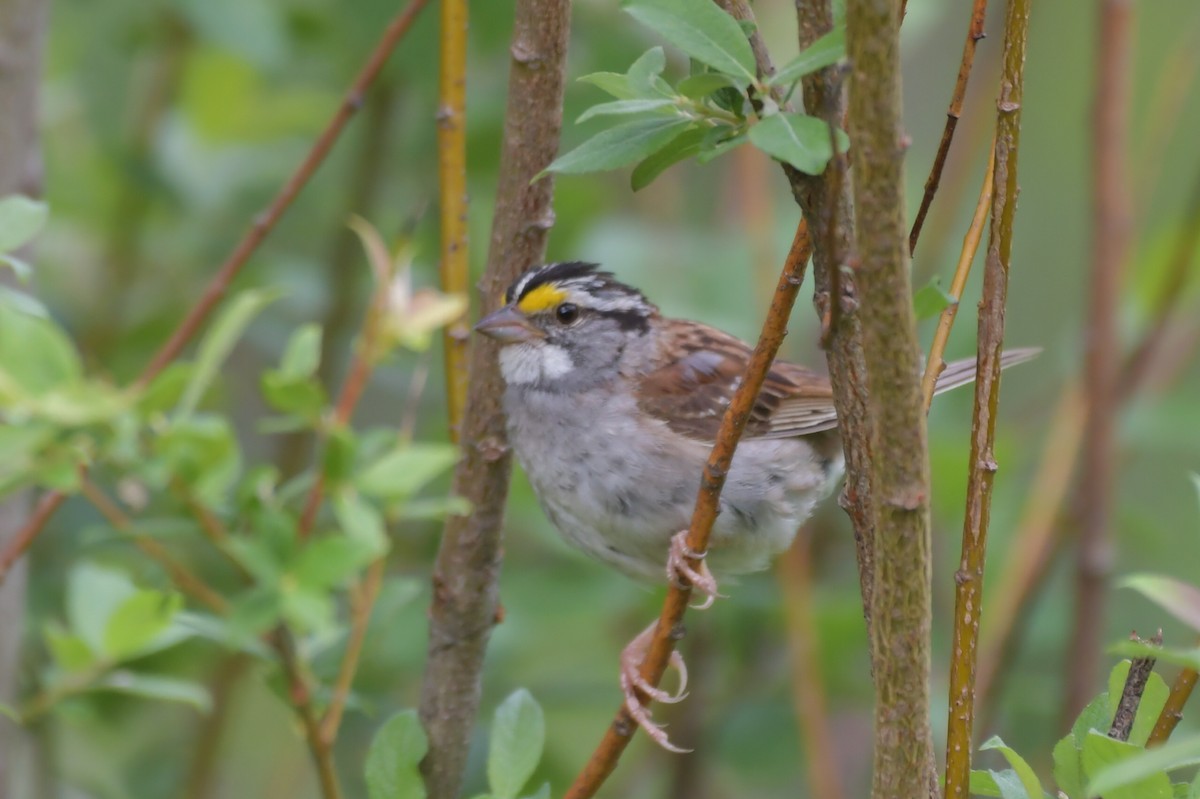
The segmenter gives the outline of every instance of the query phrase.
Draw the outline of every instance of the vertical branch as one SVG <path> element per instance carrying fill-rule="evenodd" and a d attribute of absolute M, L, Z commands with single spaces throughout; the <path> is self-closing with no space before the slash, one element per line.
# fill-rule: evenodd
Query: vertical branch
<path fill-rule="evenodd" d="M 468 209 L 466 151 L 466 122 L 465 111 L 468 9 L 466 0 L 441 0 L 439 87 L 440 98 L 437 119 L 438 168 L 440 195 L 441 254 L 440 269 L 442 289 L 448 293 L 466 294 L 468 285 Z M 468 389 L 468 348 L 469 330 L 464 316 L 446 327 L 443 337 L 449 425 L 452 440 L 457 441 Z"/>
<path fill-rule="evenodd" d="M 955 576 L 955 603 L 946 758 L 946 799 L 965 799 L 969 794 L 969 778 L 975 710 L 975 682 L 980 620 L 982 609 L 984 568 L 993 481 L 997 467 L 994 450 L 996 417 L 998 409 L 1006 304 L 1018 186 L 1017 167 L 1029 0 L 1010 0 L 1005 31 L 1004 53 L 993 161 L 994 186 L 990 234 L 978 321 L 978 352 L 967 495 L 960 566 Z"/>
<path fill-rule="evenodd" d="M 40 197 L 42 185 L 42 166 L 38 114 L 42 59 L 49 6 L 48 0 L 0 0 L 0 96 L 0 197 L 15 193 Z M 23 568 L 14 572 L 6 582 L 3 578 L 12 561 L 4 556 L 0 561 L 0 663 L 0 702 L 9 703 L 15 700 L 26 606 L 26 572 Z M 0 544 L 5 554 L 21 545 L 32 519 L 30 515 L 32 498 L 28 491 L 0 500 Z M 0 796 L 16 795 L 15 776 L 17 759 L 27 754 L 33 741 L 19 725 L 0 723 Z M 0 266 L 0 283 L 8 280 L 8 270 Z"/>
<path fill-rule="evenodd" d="M 1104 608 L 1110 568 L 1111 531 L 1116 465 L 1114 421 L 1118 398 L 1119 360 L 1115 357 L 1119 346 L 1116 330 L 1121 270 L 1129 249 L 1131 220 L 1127 171 L 1127 127 L 1131 95 L 1131 27 L 1132 5 L 1128 0 L 1101 0 L 1094 119 L 1093 164 L 1094 190 L 1092 263 L 1088 317 L 1085 333 L 1085 393 L 1090 399 L 1083 440 L 1081 483 L 1077 497 L 1080 521 L 1076 568 L 1075 618 L 1067 662 L 1065 718 L 1073 719 L 1086 704 L 1100 678 L 1105 615 Z"/>
<path fill-rule="evenodd" d="M 471 501 L 472 515 L 448 518 L 434 568 L 428 657 L 419 710 L 429 739 L 429 751 L 422 766 L 430 799 L 453 799 L 458 793 L 481 690 L 481 671 L 485 648 L 497 614 L 500 530 L 510 474 L 511 461 L 500 398 L 504 390 L 497 363 L 497 344 L 481 338 L 472 347 L 468 396 L 460 434 L 465 450 L 454 475 L 453 492 Z M 552 222 L 552 178 L 530 181 L 553 160 L 559 146 L 570 8 L 568 0 L 516 0 L 508 96 L 499 182 L 486 270 L 480 286 L 489 307 L 498 300 L 503 290 L 523 271 L 542 260 Z"/>
<path fill-rule="evenodd" d="M 866 372 L 869 426 L 874 455 L 869 465 L 874 501 L 874 570 L 871 639 L 874 658 L 876 692 L 873 797 L 919 797 L 936 791 L 929 714 L 931 595 L 931 556 L 928 460 L 924 412 L 918 380 L 920 360 L 909 273 L 904 207 L 899 46 L 900 8 L 891 0 L 847 0 L 847 49 L 853 68 L 850 90 L 849 129 L 854 148 L 853 193 L 858 218 L 854 256 Z"/>

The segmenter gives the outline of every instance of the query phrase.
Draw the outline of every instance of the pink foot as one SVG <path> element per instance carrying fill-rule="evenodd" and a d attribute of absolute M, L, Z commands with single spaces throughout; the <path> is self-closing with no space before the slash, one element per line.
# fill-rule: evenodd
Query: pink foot
<path fill-rule="evenodd" d="M 633 719 L 656 744 L 671 752 L 684 753 L 691 751 L 672 745 L 662 726 L 652 720 L 650 711 L 642 702 L 639 691 L 651 700 L 666 703 L 676 703 L 686 698 L 686 687 L 688 679 L 687 668 L 681 655 L 673 650 L 668 664 L 679 673 L 680 681 L 677 691 L 672 693 L 652 685 L 641 676 L 640 667 L 648 652 L 657 624 L 656 621 L 631 641 L 622 652 L 620 660 L 620 684 L 624 695 L 626 707 Z"/>
<path fill-rule="evenodd" d="M 671 583 L 678 584 L 680 578 L 686 580 L 693 589 L 705 595 L 705 600 L 700 604 L 692 607 L 699 609 L 708 609 L 719 596 L 717 583 L 703 559 L 706 553 L 694 553 L 687 545 L 687 529 L 672 537 L 667 564 L 667 576 Z M 700 564 L 698 569 L 692 567 L 688 559 L 698 559 Z"/>

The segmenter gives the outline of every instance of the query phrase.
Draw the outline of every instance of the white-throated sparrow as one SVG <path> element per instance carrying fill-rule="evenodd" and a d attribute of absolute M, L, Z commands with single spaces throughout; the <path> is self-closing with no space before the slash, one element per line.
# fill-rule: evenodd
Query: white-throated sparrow
<path fill-rule="evenodd" d="M 510 442 L 547 516 L 565 539 L 592 556 L 636 578 L 654 580 L 682 568 L 682 535 L 688 526 L 702 470 L 726 408 L 744 372 L 752 348 L 739 339 L 699 322 L 665 318 L 641 293 L 590 263 L 564 262 L 537 267 L 517 280 L 505 293 L 504 306 L 481 321 L 474 329 L 499 341 Z M 728 473 L 705 562 L 720 575 L 764 569 L 771 557 L 786 549 L 816 503 L 831 492 L 844 468 L 831 387 L 826 377 L 800 366 L 777 360 L 769 372 Z M 644 632 L 622 657 L 622 682 L 632 714 L 659 743 L 667 745 L 665 735 L 653 725 L 631 689 L 635 683 L 656 700 L 679 698 L 640 683 L 637 670 L 647 638 Z M 950 363 L 937 384 L 940 392 L 974 379 L 975 359 Z M 683 574 L 712 599 L 716 586 L 706 569 Z M 1006 366 L 1031 357 L 1035 350 L 1006 352 Z"/>

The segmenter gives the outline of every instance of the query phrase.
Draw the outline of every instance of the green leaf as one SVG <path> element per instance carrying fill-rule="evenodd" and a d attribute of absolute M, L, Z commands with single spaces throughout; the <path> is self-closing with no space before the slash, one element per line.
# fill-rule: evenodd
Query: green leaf
<path fill-rule="evenodd" d="M 526 689 L 518 689 L 497 708 L 494 716 L 487 765 L 489 787 L 497 799 L 516 799 L 522 788 L 532 775 L 541 757 L 545 734 L 544 719 L 541 707 Z"/>
<path fill-rule="evenodd" d="M 169 365 L 144 389 L 138 400 L 138 410 L 144 415 L 164 413 L 177 404 L 191 379 L 193 364 L 177 362 Z"/>
<path fill-rule="evenodd" d="M 335 609 L 332 597 L 328 591 L 293 586 L 281 593 L 283 619 L 301 632 L 325 635 L 332 633 L 335 619 Z"/>
<path fill-rule="evenodd" d="M 409 497 L 456 463 L 459 457 L 459 450 L 454 445 L 427 443 L 403 444 L 388 452 L 361 470 L 353 479 L 354 486 L 364 495 L 386 499 L 401 499 Z"/>
<path fill-rule="evenodd" d="M 1140 574 L 1128 577 L 1118 583 L 1118 587 L 1129 588 L 1137 591 L 1156 604 L 1196 631 L 1200 631 L 1200 589 L 1176 579 L 1165 575 Z"/>
<path fill-rule="evenodd" d="M 634 93 L 634 97 L 646 99 L 661 97 L 673 98 L 670 86 L 660 77 L 667 64 L 663 47 L 657 46 L 647 51 L 634 62 L 627 71 L 626 75 L 629 89 Z"/>
<path fill-rule="evenodd" d="M 44 226 L 48 217 L 48 207 L 44 202 L 40 202 L 21 195 L 11 195 L 0 199 L 0 253 L 7 253 L 15 250 L 30 242 Z"/>
<path fill-rule="evenodd" d="M 52 623 L 46 625 L 43 631 L 45 641 L 57 667 L 67 673 L 82 671 L 97 662 L 97 654 L 81 636 L 69 632 L 58 625 Z"/>
<path fill-rule="evenodd" d="M 322 456 L 322 470 L 331 489 L 339 486 L 350 477 L 353 468 L 357 446 L 357 440 L 353 430 L 347 427 L 340 426 L 329 429 Z"/>
<path fill-rule="evenodd" d="M 576 125 L 598 116 L 624 115 L 656 111 L 664 111 L 679 112 L 675 100 L 664 98 L 659 99 L 638 99 L 618 100 L 593 106 L 586 111 L 576 120 Z"/>
<path fill-rule="evenodd" d="M 340 536 L 331 536 L 312 541 L 300 551 L 290 571 L 301 587 L 323 589 L 339 585 L 379 556 L 378 552 L 362 541 Z"/>
<path fill-rule="evenodd" d="M 684 130 L 693 124 L 690 119 L 679 117 L 654 117 L 630 121 L 601 132 L 551 163 L 542 173 L 554 172 L 566 174 L 574 174 L 614 169 L 639 160 L 663 147 Z"/>
<path fill-rule="evenodd" d="M 1018 774 L 1014 769 L 1006 769 L 1002 771 L 989 771 L 999 795 L 1002 799 L 1042 799 L 1041 795 L 1030 795 Z"/>
<path fill-rule="evenodd" d="M 389 514 L 389 518 L 401 520 L 440 520 L 452 515 L 467 516 L 472 512 L 472 504 L 466 498 L 457 496 L 444 497 L 404 502 Z"/>
<path fill-rule="evenodd" d="M 913 298 L 914 312 L 918 321 L 924 320 L 937 316 L 945 309 L 956 303 L 955 299 L 941 287 L 940 277 L 935 276 L 923 287 L 915 292 Z"/>
<path fill-rule="evenodd" d="M 709 0 L 629 0 L 624 6 L 625 11 L 691 57 L 735 78 L 739 86 L 744 87 L 755 80 L 755 59 L 746 35 L 734 19 Z"/>
<path fill-rule="evenodd" d="M 668 167 L 700 152 L 702 143 L 708 134 L 704 127 L 695 126 L 683 130 L 670 142 L 637 164 L 631 175 L 631 188 L 636 192 L 648 185 Z"/>
<path fill-rule="evenodd" d="M 423 799 L 426 795 L 423 779 L 419 770 L 419 764 L 427 752 L 428 742 L 415 710 L 406 710 L 394 715 L 381 726 L 371 743 L 366 757 L 365 776 L 370 799 Z"/>
<path fill-rule="evenodd" d="M 813 72 L 833 64 L 845 56 L 845 27 L 839 27 L 820 37 L 804 50 L 794 59 L 782 67 L 767 82 L 769 86 L 786 86 Z"/>
<path fill-rule="evenodd" d="M 736 84 L 729 76 L 719 73 L 707 72 L 687 76 L 677 83 L 675 90 L 679 95 L 694 99 L 701 99 L 723 88 L 736 88 Z"/>
<path fill-rule="evenodd" d="M 35 397 L 77 382 L 82 378 L 82 366 L 73 344 L 65 332 L 50 319 L 16 311 L 0 312 L 0 400 L 5 396 L 7 383 Z"/>
<path fill-rule="evenodd" d="M 327 404 L 327 398 L 323 387 L 313 378 L 291 376 L 282 371 L 269 370 L 263 373 L 261 380 L 261 388 L 264 398 L 272 408 L 281 412 L 301 418 L 314 425 L 319 419 Z"/>
<path fill-rule="evenodd" d="M 194 410 L 238 340 L 255 316 L 278 297 L 278 292 L 266 290 L 248 290 L 235 297 L 216 318 L 200 344 L 195 361 L 195 369 L 176 409 L 176 414 L 181 417 L 190 415 Z"/>
<path fill-rule="evenodd" d="M 85 641 L 92 651 L 98 654 L 105 652 L 105 633 L 111 616 L 138 590 L 124 573 L 89 563 L 85 561 L 75 566 L 68 576 L 66 613 L 70 630 Z"/>
<path fill-rule="evenodd" d="M 235 639 L 246 638 L 259 634 L 275 626 L 283 613 L 283 598 L 275 586 L 258 586 L 234 601 L 229 619 L 230 632 Z"/>
<path fill-rule="evenodd" d="M 155 453 L 170 472 L 189 487 L 191 492 L 204 504 L 218 506 L 224 502 L 226 493 L 236 483 L 241 467 L 241 455 L 236 437 L 227 418 L 209 415 L 180 416 L 162 430 L 153 443 Z"/>
<path fill-rule="evenodd" d="M 1107 768 L 1135 757 L 1144 750 L 1136 745 L 1116 740 L 1096 731 L 1091 731 L 1083 743 L 1082 762 L 1084 773 L 1090 782 L 1084 796 L 1090 798 L 1098 795 L 1094 789 L 1094 780 Z M 1105 799 L 1172 799 L 1172 791 L 1169 779 L 1165 773 L 1159 772 L 1120 785 L 1107 788 L 1104 794 Z"/>
<path fill-rule="evenodd" d="M 181 703 L 191 706 L 201 713 L 207 714 L 211 708 L 211 698 L 206 687 L 194 682 L 172 678 L 138 673 L 125 670 L 119 670 L 108 674 L 95 684 L 95 689 L 106 690 L 151 699 Z"/>
<path fill-rule="evenodd" d="M 1114 711 L 1110 708 L 1108 692 L 1104 692 L 1093 699 L 1084 709 L 1077 718 L 1072 728 L 1071 735 L 1077 749 L 1081 750 L 1089 732 L 1095 729 L 1105 734 L 1110 727 Z M 1122 664 L 1118 664 L 1114 671 L 1121 668 Z M 1129 664 L 1123 664 L 1126 671 Z M 1122 674 L 1121 680 L 1125 679 Z"/>
<path fill-rule="evenodd" d="M 390 546 L 382 515 L 377 509 L 354 492 L 342 491 L 334 497 L 333 508 L 339 526 L 346 537 L 361 544 L 377 557 L 386 553 Z"/>
<path fill-rule="evenodd" d="M 628 75 L 614 72 L 598 72 L 579 77 L 578 81 L 594 85 L 614 97 L 621 100 L 635 99 L 639 95 L 630 85 Z"/>
<path fill-rule="evenodd" d="M 808 174 L 817 175 L 823 171 L 833 154 L 828 124 L 814 117 L 795 113 L 778 113 L 767 117 L 751 127 L 749 131 L 750 141 L 766 153 Z M 840 134 L 839 148 L 846 135 L 836 130 L 835 135 Z"/>
<path fill-rule="evenodd" d="M 119 605 L 110 616 L 103 632 L 103 652 L 114 659 L 121 660 L 140 653 L 170 626 L 176 613 L 182 608 L 183 600 L 180 594 L 167 594 L 151 590 L 139 590 Z"/>
<path fill-rule="evenodd" d="M 547 782 L 542 785 L 535 793 L 523 798 L 525 799 L 551 799 L 550 784 Z"/>
<path fill-rule="evenodd" d="M 0 308 L 9 311 L 23 313 L 30 316 L 45 318 L 49 318 L 50 314 L 44 305 L 35 297 L 25 292 L 16 290 L 0 284 Z M 12 266 L 19 279 L 23 271 L 24 262 L 9 256 L 0 256 L 0 262 Z"/>
<path fill-rule="evenodd" d="M 320 363 L 322 336 L 322 327 L 316 324 L 306 324 L 295 331 L 290 338 L 284 353 L 279 370 L 285 376 L 296 379 L 313 377 Z"/>
<path fill-rule="evenodd" d="M 993 772 L 986 770 L 976 770 L 974 769 L 970 771 L 968 788 L 970 795 L 976 796 L 995 797 L 1001 797 L 1000 789 Z"/>
<path fill-rule="evenodd" d="M 994 736 L 980 746 L 980 750 L 997 750 L 1005 757 L 1009 764 L 1016 773 L 1027 795 L 1033 799 L 1041 799 L 1043 791 L 1039 781 L 1034 771 L 1022 757 L 1014 750 L 1006 745 L 999 736 Z"/>
<path fill-rule="evenodd" d="M 706 164 L 718 157 L 744 144 L 748 139 L 748 134 L 744 133 L 729 135 L 730 131 L 738 130 L 730 126 L 720 126 L 711 130 L 701 146 L 701 150 L 697 157 L 697 161 L 702 164 Z"/>
<path fill-rule="evenodd" d="M 1053 775 L 1059 789 L 1070 797 L 1078 797 L 1082 794 L 1083 786 L 1083 778 L 1080 748 L 1076 746 L 1073 736 L 1069 734 L 1058 741 L 1053 750 Z"/>
<path fill-rule="evenodd" d="M 1149 750 L 1140 749 L 1135 753 L 1097 771 L 1087 785 L 1087 796 L 1109 796 L 1113 792 L 1176 769 L 1200 765 L 1200 736 L 1193 736 L 1185 739 L 1172 741 Z"/>
<path fill-rule="evenodd" d="M 1115 644 L 1108 650 L 1110 654 L 1133 658 L 1148 657 L 1175 665 L 1200 671 L 1200 647 L 1187 649 L 1158 646 L 1144 641 L 1124 640 Z"/>

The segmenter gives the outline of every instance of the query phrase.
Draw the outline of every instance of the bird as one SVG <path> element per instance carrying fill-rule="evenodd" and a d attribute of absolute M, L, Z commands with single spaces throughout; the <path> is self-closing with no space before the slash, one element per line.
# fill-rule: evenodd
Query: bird
<path fill-rule="evenodd" d="M 507 288 L 500 308 L 479 321 L 474 330 L 497 341 L 509 442 L 547 518 L 567 542 L 599 561 L 642 582 L 684 578 L 706 597 L 705 608 L 718 596 L 716 578 L 761 570 L 789 545 L 816 505 L 834 491 L 845 468 L 829 378 L 804 366 L 777 359 L 769 369 L 728 472 L 706 554 L 687 551 L 685 539 L 702 472 L 725 411 L 739 385 L 753 349 L 741 339 L 701 322 L 667 317 L 638 290 L 591 262 L 564 260 L 529 269 Z M 655 701 L 680 701 L 686 686 L 686 666 L 676 652 L 670 662 L 680 673 L 680 687 L 672 694 L 647 683 L 637 672 L 653 633 L 653 624 L 622 652 L 620 682 L 631 717 L 660 745 L 678 752 L 636 694 L 639 689 Z M 971 382 L 975 375 L 975 358 L 949 363 L 936 385 L 938 393 Z M 1004 353 L 1005 367 L 1029 359 L 1037 350 L 1021 349 Z M 699 569 L 689 567 L 688 558 L 702 557 Z"/>

